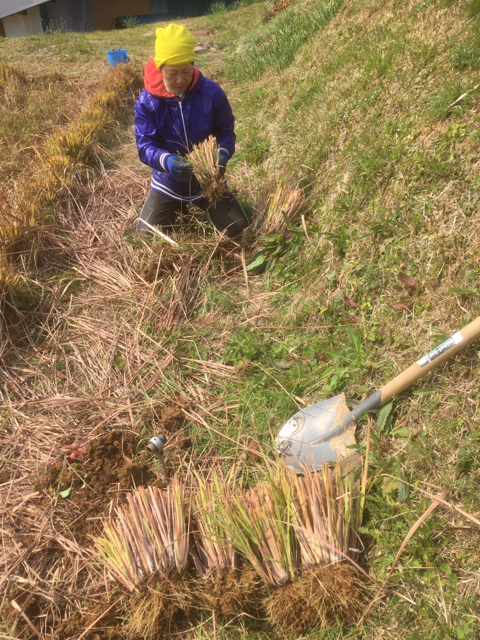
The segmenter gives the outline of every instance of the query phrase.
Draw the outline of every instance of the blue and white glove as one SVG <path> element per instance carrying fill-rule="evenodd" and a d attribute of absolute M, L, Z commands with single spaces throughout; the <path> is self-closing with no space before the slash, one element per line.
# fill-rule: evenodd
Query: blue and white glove
<path fill-rule="evenodd" d="M 180 182 L 189 182 L 193 175 L 193 169 L 191 164 L 185 159 L 179 156 L 171 155 L 166 159 L 166 166 L 168 171 L 173 178 Z"/>
<path fill-rule="evenodd" d="M 227 151 L 223 149 L 219 149 L 218 158 L 218 163 L 219 173 L 221 177 L 223 177 L 225 173 L 227 163 L 229 159 L 229 155 Z"/>

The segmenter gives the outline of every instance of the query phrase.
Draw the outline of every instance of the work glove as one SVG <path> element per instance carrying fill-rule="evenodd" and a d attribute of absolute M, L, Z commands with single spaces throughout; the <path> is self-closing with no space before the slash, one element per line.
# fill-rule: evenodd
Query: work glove
<path fill-rule="evenodd" d="M 226 169 L 226 165 L 229 159 L 229 155 L 227 151 L 223 149 L 220 149 L 218 155 L 218 165 L 219 173 L 220 177 L 223 177 L 225 173 Z"/>
<path fill-rule="evenodd" d="M 173 178 L 180 182 L 189 182 L 193 174 L 193 169 L 191 164 L 185 159 L 179 156 L 170 155 L 166 161 L 167 170 Z"/>

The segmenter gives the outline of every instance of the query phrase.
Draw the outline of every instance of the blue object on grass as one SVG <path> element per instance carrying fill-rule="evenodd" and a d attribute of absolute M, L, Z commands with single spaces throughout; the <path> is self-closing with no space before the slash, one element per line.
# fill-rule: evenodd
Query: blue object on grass
<path fill-rule="evenodd" d="M 127 55 L 127 49 L 114 49 L 106 51 L 108 59 L 109 64 L 113 67 L 117 65 L 122 63 L 126 63 L 130 61 L 129 57 Z"/>

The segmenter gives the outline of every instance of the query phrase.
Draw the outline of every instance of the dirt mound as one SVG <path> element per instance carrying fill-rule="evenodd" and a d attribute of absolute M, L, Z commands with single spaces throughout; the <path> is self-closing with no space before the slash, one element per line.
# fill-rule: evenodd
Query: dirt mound
<path fill-rule="evenodd" d="M 156 435 L 163 434 L 167 436 L 167 437 L 178 433 L 182 428 L 185 422 L 185 416 L 182 410 L 177 406 L 172 404 L 161 408 L 153 405 L 146 410 L 142 417 L 145 424 L 149 426 Z"/>
<path fill-rule="evenodd" d="M 115 508 L 125 502 L 127 492 L 135 487 L 151 485 L 161 487 L 167 486 L 168 481 L 161 474 L 156 461 L 146 449 L 145 436 L 130 430 L 115 430 L 102 433 L 84 445 L 77 444 L 71 445 L 65 443 L 63 450 L 70 452 L 56 461 L 48 470 L 46 484 L 60 495 L 59 506 L 66 510 L 64 535 L 75 538 L 82 546 L 91 546 L 91 535 L 101 533 L 101 517 L 113 513 Z M 168 405 L 161 408 L 150 407 L 143 415 L 142 426 L 152 435 L 161 433 L 166 434 L 169 447 L 167 457 L 167 467 L 170 473 L 177 464 L 180 452 L 190 446 L 190 439 L 182 430 L 185 419 L 183 412 L 176 405 Z"/>
<path fill-rule="evenodd" d="M 71 512 L 66 526 L 74 538 L 82 545 L 91 546 L 90 535 L 98 531 L 100 523 L 99 517 L 108 513 L 110 505 L 114 508 L 124 502 L 126 492 L 134 487 L 150 485 L 162 485 L 164 481 L 155 470 L 151 455 L 146 452 L 144 445 L 140 443 L 140 435 L 131 431 L 113 431 L 102 434 L 88 443 L 83 454 L 72 463 L 68 456 L 58 462 L 48 471 L 49 485 L 57 490 L 62 498 L 66 498 L 65 507 Z"/>

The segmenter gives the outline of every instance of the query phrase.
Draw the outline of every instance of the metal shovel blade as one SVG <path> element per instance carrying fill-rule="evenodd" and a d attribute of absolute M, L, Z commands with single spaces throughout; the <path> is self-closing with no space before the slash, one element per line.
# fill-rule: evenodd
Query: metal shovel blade
<path fill-rule="evenodd" d="M 344 392 L 334 397 L 313 405 L 301 410 L 291 417 L 280 431 L 276 441 L 278 452 L 284 456 L 287 466 L 297 473 L 303 473 L 305 464 L 313 470 L 321 468 L 322 463 L 335 461 L 353 452 L 347 448 L 355 443 L 355 422 L 340 430 L 336 430 L 344 418 L 349 415 L 350 411 L 346 403 Z"/>

